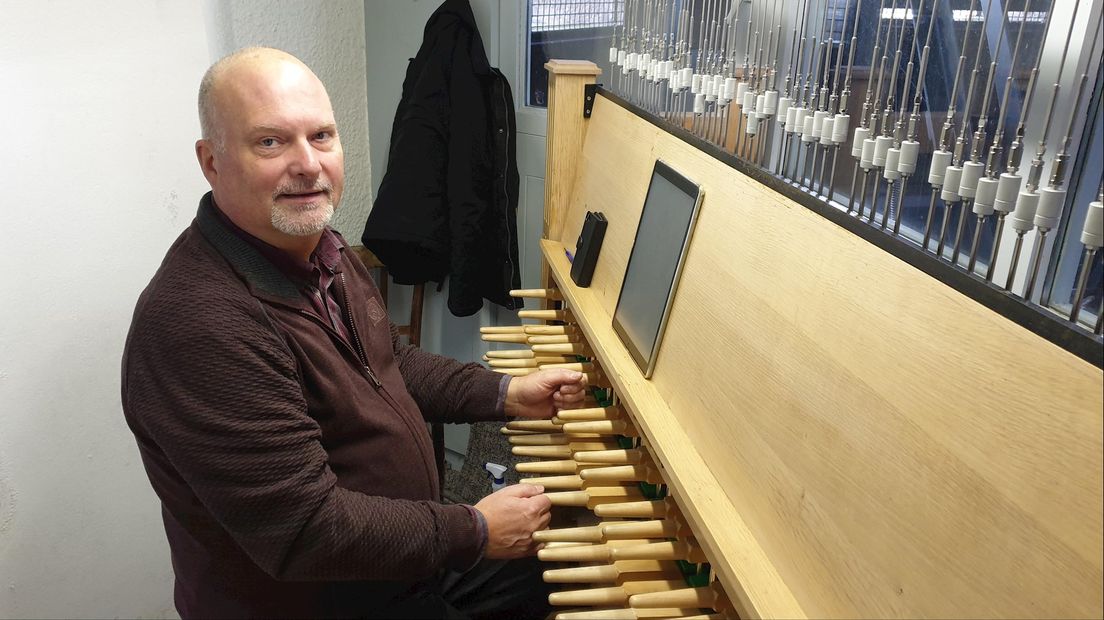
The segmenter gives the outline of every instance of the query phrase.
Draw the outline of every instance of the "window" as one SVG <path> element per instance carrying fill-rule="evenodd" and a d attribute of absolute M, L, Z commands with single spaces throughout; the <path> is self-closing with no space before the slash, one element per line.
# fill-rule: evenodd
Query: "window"
<path fill-rule="evenodd" d="M 537 107 L 547 107 L 547 75 L 543 65 L 551 58 L 572 59 L 608 59 L 608 49 L 616 28 L 622 25 L 625 9 L 625 0 L 528 0 L 527 82 L 525 101 L 526 105 Z M 598 64 L 606 73 L 608 62 L 602 62 Z"/>

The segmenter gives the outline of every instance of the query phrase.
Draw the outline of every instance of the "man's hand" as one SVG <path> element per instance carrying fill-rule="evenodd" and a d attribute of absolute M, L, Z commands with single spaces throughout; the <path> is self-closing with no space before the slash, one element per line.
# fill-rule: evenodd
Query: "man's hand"
<path fill-rule="evenodd" d="M 523 377 L 514 377 L 509 383 L 505 403 L 505 414 L 510 417 L 545 419 L 551 418 L 557 410 L 574 408 L 579 406 L 585 398 L 586 379 L 583 373 L 561 369 L 541 370 Z"/>
<path fill-rule="evenodd" d="M 549 525 L 551 502 L 543 493 L 543 487 L 526 484 L 519 484 L 506 487 L 482 499 L 474 507 L 483 514 L 489 534 L 483 556 L 489 559 L 514 559 L 534 555 L 542 545 L 531 540 L 533 532 L 545 529 Z"/>

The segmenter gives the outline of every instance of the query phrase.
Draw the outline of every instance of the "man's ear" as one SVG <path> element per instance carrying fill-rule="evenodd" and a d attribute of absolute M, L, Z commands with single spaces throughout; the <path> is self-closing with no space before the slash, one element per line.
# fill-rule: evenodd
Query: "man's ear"
<path fill-rule="evenodd" d="M 218 173 L 216 167 L 214 147 L 210 140 L 204 139 L 200 139 L 195 144 L 195 150 L 198 162 L 202 172 L 210 185 L 214 186 Z"/>

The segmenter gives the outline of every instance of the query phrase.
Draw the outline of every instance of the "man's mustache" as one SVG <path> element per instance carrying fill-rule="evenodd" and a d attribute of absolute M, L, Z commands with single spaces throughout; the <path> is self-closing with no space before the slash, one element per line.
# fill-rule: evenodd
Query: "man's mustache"
<path fill-rule="evenodd" d="M 323 192 L 328 196 L 332 194 L 333 187 L 332 184 L 323 182 L 316 182 L 308 185 L 304 184 L 287 184 L 278 186 L 273 194 L 274 198 L 283 195 L 296 195 Z"/>

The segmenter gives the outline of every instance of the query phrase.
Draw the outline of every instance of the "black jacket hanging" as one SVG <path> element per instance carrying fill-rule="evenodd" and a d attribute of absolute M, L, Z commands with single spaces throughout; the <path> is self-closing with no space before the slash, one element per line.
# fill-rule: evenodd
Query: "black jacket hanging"
<path fill-rule="evenodd" d="M 508 290 L 520 287 L 516 214 L 520 181 L 516 162 L 515 121 L 511 90 L 503 74 L 490 66 L 468 0 L 447 0 L 429 18 L 417 56 L 410 60 L 392 130 L 388 166 L 362 236 L 362 242 L 387 265 L 396 282 L 406 284 L 449 279 L 449 309 L 457 317 L 477 313 L 484 298 L 512 310 L 522 303 L 508 295 Z"/>

